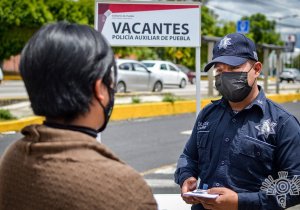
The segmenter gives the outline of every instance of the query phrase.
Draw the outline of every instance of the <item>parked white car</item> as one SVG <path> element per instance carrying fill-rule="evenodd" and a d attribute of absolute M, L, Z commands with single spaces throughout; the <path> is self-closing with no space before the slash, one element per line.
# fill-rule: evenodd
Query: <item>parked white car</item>
<path fill-rule="evenodd" d="M 118 73 L 117 88 L 117 92 L 138 91 L 149 91 L 158 92 L 162 91 L 163 87 L 163 79 L 158 74 L 147 69 L 145 65 L 138 61 L 126 59 L 117 59 L 116 62 Z"/>
<path fill-rule="evenodd" d="M 167 61 L 155 60 L 143 60 L 142 63 L 151 71 L 159 73 L 162 77 L 164 82 L 164 85 L 177 85 L 181 88 L 183 88 L 186 86 L 188 79 L 187 75 L 179 69 L 176 65 L 171 62 Z"/>

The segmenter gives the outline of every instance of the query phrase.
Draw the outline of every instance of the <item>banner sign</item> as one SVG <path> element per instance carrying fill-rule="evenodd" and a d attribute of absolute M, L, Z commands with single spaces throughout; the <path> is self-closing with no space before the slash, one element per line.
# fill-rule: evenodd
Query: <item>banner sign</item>
<path fill-rule="evenodd" d="M 157 47 L 162 46 L 191 47 L 200 47 L 200 4 L 174 4 L 149 3 L 139 3 L 133 2 L 129 3 L 125 2 L 112 3 L 96 2 L 95 28 L 102 33 L 112 46 L 153 46 Z"/>

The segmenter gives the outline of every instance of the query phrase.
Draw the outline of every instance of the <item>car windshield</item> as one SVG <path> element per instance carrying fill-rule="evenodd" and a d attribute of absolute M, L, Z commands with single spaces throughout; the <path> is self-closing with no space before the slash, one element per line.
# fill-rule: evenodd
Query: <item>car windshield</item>
<path fill-rule="evenodd" d="M 150 68 L 154 66 L 156 64 L 154 63 L 149 63 L 143 62 L 143 63 L 146 67 L 150 67 Z"/>
<path fill-rule="evenodd" d="M 188 73 L 190 70 L 186 67 L 181 65 L 177 65 L 180 69 L 182 71 L 186 73 Z"/>

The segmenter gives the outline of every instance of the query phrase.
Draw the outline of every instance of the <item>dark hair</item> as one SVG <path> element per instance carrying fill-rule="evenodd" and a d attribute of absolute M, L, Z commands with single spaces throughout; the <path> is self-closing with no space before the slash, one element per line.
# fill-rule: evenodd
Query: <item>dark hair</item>
<path fill-rule="evenodd" d="M 86 113 L 89 109 L 89 104 L 91 103 L 94 92 L 93 88 L 96 80 L 100 78 L 110 76 L 107 72 L 116 67 L 113 53 L 111 48 L 101 34 L 101 33 L 86 25 L 81 25 L 64 22 L 58 22 L 58 23 L 46 25 L 36 32 L 26 45 L 21 54 L 20 68 L 20 72 L 25 84 L 31 103 L 32 108 L 35 114 L 53 118 L 62 118 L 66 120 L 75 119 L 78 115 Z"/>

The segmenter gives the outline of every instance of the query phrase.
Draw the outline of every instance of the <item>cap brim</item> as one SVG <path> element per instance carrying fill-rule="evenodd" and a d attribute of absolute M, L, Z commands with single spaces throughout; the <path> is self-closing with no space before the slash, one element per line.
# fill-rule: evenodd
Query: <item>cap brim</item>
<path fill-rule="evenodd" d="M 240 57 L 232 56 L 221 56 L 216 58 L 210 62 L 204 67 L 204 71 L 206 72 L 216 63 L 222 63 L 232 66 L 238 66 L 247 62 L 247 60 L 249 59 Z"/>

